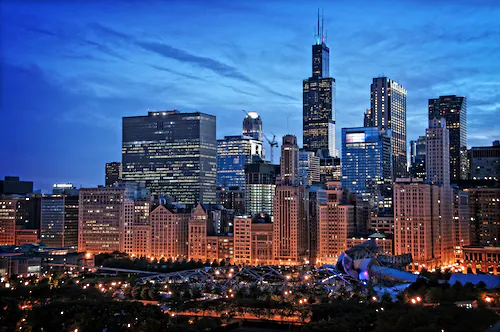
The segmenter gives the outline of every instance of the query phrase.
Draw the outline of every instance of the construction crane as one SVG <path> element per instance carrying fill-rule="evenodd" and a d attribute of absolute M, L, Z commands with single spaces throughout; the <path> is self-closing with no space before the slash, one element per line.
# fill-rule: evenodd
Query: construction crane
<path fill-rule="evenodd" d="M 263 137 L 264 137 L 270 146 L 270 160 L 272 164 L 274 161 L 274 148 L 277 147 L 278 147 L 278 143 L 276 140 L 276 135 L 272 133 L 270 133 L 274 135 L 273 136 L 272 140 L 271 140 L 266 136 L 264 132 L 262 132 Z M 248 116 L 250 116 L 248 112 L 247 111 L 243 109 L 242 111 Z"/>

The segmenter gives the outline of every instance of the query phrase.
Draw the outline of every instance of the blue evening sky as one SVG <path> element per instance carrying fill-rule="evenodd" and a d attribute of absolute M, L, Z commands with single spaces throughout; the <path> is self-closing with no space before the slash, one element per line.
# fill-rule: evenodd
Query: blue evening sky
<path fill-rule="evenodd" d="M 408 141 L 424 134 L 427 123 L 427 99 L 451 93 L 468 97 L 468 146 L 489 145 L 500 136 L 500 23 L 500 2 L 495 0 L 335 1 L 131 1 L 1 1 L 1 32 L 0 175 L 18 175 L 47 192 L 55 182 L 71 182 L 79 186 L 94 186 L 104 183 L 104 162 L 121 160 L 121 120 L 123 116 L 144 115 L 150 110 L 178 109 L 182 111 L 199 111 L 217 115 L 217 138 L 241 133 L 242 109 L 259 112 L 263 119 L 265 133 L 275 133 L 278 138 L 287 133 L 295 134 L 302 141 L 302 80 L 311 75 L 311 46 L 314 42 L 317 8 L 323 8 L 330 50 L 330 73 L 337 81 L 337 138 L 341 127 L 363 126 L 363 113 L 369 105 L 369 89 L 372 78 L 381 75 L 397 80 L 408 90 L 407 101 Z"/>

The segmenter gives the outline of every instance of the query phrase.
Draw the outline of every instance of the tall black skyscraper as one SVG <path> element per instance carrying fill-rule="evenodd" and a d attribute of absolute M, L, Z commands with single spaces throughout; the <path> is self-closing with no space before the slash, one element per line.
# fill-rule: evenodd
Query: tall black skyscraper
<path fill-rule="evenodd" d="M 407 171 L 406 122 L 406 91 L 402 85 L 386 77 L 378 77 L 373 79 L 371 86 L 371 106 L 365 114 L 364 123 L 364 127 L 377 127 L 383 130 L 391 129 L 392 137 L 393 180 L 402 177 L 406 177 Z"/>
<path fill-rule="evenodd" d="M 143 181 L 153 194 L 164 194 L 172 196 L 179 203 L 188 204 L 203 203 L 201 204 L 216 203 L 216 120 L 215 116 L 202 113 L 182 113 L 175 111 L 149 112 L 147 116 L 123 117 L 122 168 L 123 179 L 139 182 Z"/>
<path fill-rule="evenodd" d="M 105 186 L 111 186 L 122 179 L 122 175 L 121 162 L 109 162 L 111 163 L 106 163 L 105 172 Z"/>
<path fill-rule="evenodd" d="M 323 18 L 320 22 L 319 12 L 318 15 L 318 24 L 316 38 L 316 42 L 312 47 L 312 77 L 303 81 L 303 148 L 307 151 L 317 152 L 319 149 L 324 157 L 337 155 L 336 147 L 335 130 L 336 123 L 335 120 L 335 79 L 329 76 L 329 49 L 326 45 L 324 33 Z"/>
<path fill-rule="evenodd" d="M 467 159 L 467 106 L 466 97 L 461 97 L 454 95 L 448 96 L 441 96 L 435 99 L 429 99 L 429 121 L 434 118 L 445 118 L 447 127 L 449 131 L 450 161 L 450 181 L 454 181 L 467 179 L 468 166 Z"/>

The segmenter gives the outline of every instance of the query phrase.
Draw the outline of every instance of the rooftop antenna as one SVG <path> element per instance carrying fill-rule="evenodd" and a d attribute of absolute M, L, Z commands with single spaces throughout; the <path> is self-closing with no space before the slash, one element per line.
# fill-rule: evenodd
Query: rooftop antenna
<path fill-rule="evenodd" d="M 323 35 L 324 27 L 324 11 L 322 8 L 322 16 L 321 31 L 321 40 L 323 44 L 324 42 L 324 33 Z"/>

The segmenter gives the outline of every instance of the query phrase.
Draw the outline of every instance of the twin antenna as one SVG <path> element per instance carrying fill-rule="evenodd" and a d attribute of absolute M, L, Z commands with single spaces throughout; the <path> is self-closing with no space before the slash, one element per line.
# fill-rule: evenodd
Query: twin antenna
<path fill-rule="evenodd" d="M 324 14 L 322 9 L 321 14 L 321 24 L 320 21 L 320 12 L 318 8 L 318 14 L 317 29 L 315 32 L 316 41 L 318 45 L 321 44 L 325 44 L 326 42 L 326 38 L 327 30 L 325 33 L 324 26 Z"/>

